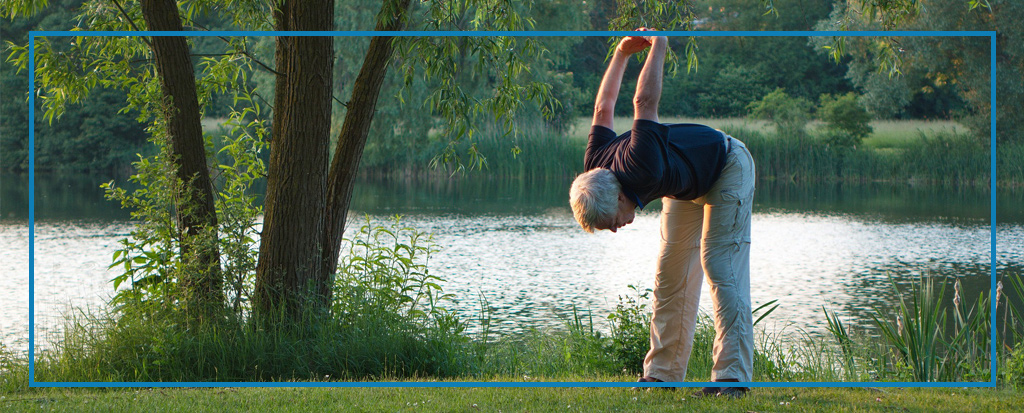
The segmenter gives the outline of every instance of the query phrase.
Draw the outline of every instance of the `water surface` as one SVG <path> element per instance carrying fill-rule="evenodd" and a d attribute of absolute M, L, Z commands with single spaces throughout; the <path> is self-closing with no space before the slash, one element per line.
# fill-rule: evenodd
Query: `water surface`
<path fill-rule="evenodd" d="M 578 228 L 567 205 L 568 178 L 531 181 L 473 178 L 457 180 L 366 180 L 354 192 L 350 228 L 362 223 L 364 214 L 378 221 L 400 213 L 403 223 L 432 233 L 441 251 L 430 259 L 430 272 L 445 278 L 444 289 L 458 297 L 453 306 L 468 319 L 479 317 L 481 296 L 490 305 L 496 332 L 513 334 L 527 329 L 561 328 L 574 307 L 593 312 L 598 328 L 607 328 L 604 319 L 631 284 L 652 288 L 658 240 L 658 202 L 639 214 L 635 222 L 616 233 L 587 234 Z M 752 295 L 755 306 L 778 298 L 780 307 L 762 327 L 783 334 L 820 333 L 825 325 L 821 307 L 834 310 L 854 327 L 869 327 L 873 309 L 890 307 L 896 300 L 888 281 L 890 276 L 903 287 L 918 276 L 961 277 L 969 298 L 989 289 L 990 243 L 989 196 L 986 190 L 883 185 L 799 185 L 761 181 L 755 200 L 752 233 Z M 118 241 L 131 231 L 130 215 L 102 197 L 98 176 L 55 177 L 39 176 L 37 182 L 35 293 L 37 340 L 45 345 L 46 338 L 59 332 L 63 313 L 72 308 L 100 309 L 113 290 L 109 281 L 117 273 L 107 268 Z M 23 177 L 4 175 L 0 185 L 0 314 L 0 342 L 19 350 L 27 349 L 28 304 L 27 195 Z M 1007 190 L 999 194 L 998 259 L 1000 276 L 1020 274 L 1024 257 L 1024 215 L 1022 194 Z M 705 287 L 701 307 L 707 310 L 711 304 Z"/>

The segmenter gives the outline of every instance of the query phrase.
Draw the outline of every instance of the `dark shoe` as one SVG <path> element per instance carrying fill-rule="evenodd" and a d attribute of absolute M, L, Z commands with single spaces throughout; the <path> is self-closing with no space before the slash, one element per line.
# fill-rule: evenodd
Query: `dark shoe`
<path fill-rule="evenodd" d="M 718 396 L 724 396 L 729 397 L 734 399 L 738 399 L 744 397 L 749 390 L 749 388 L 745 387 L 726 387 L 719 391 Z"/>
<path fill-rule="evenodd" d="M 723 396 L 723 395 L 738 398 L 742 397 L 750 389 L 745 387 L 705 387 L 698 391 L 692 394 L 691 397 L 696 398 L 712 397 Z M 715 380 L 715 382 L 738 382 L 738 379 L 721 379 L 719 380 Z"/>
<path fill-rule="evenodd" d="M 716 397 L 723 388 L 719 387 L 703 387 L 702 389 L 690 395 L 693 398 Z"/>
<path fill-rule="evenodd" d="M 658 389 L 669 390 L 676 390 L 672 387 L 632 387 L 632 390 L 636 391 L 647 390 L 654 388 Z M 646 376 L 641 378 L 636 381 L 642 383 L 647 382 L 662 382 L 664 381 L 656 378 Z"/>

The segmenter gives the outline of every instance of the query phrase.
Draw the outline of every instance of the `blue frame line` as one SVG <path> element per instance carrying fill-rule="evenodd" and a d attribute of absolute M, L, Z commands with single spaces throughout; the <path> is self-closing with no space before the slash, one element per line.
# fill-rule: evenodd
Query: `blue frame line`
<path fill-rule="evenodd" d="M 54 37 L 75 37 L 79 36 L 98 37 L 131 36 L 152 36 L 161 37 L 176 36 L 197 37 L 232 36 L 320 36 L 343 37 L 379 36 L 410 37 L 479 37 L 496 36 L 519 37 L 559 37 L 572 36 L 605 37 L 636 35 L 637 31 L 185 31 L 181 32 L 175 31 L 31 31 L 29 36 Z M 995 32 L 989 31 L 662 31 L 655 33 L 668 36 L 703 37 L 818 37 L 833 36 L 856 37 L 994 37 Z"/>
<path fill-rule="evenodd" d="M 990 295 L 991 307 L 991 348 L 990 352 L 991 372 L 991 382 L 994 386 L 997 382 L 997 341 L 996 332 L 998 327 L 997 320 L 997 310 L 998 302 L 991 297 L 996 297 L 997 285 L 997 174 L 996 117 L 997 107 L 996 68 L 997 43 L 995 31 L 990 36 L 990 127 L 991 134 L 990 141 L 990 167 L 991 247 L 990 257 L 991 283 Z"/>
<path fill-rule="evenodd" d="M 29 254 L 29 338 L 29 384 L 31 388 L 34 381 L 34 361 L 35 351 L 34 338 L 35 334 L 34 303 L 35 292 L 34 287 L 34 255 L 35 251 L 34 244 L 35 239 L 34 234 L 35 188 L 34 159 L 35 137 L 34 131 L 35 117 L 34 109 L 35 99 L 35 55 L 34 50 L 35 36 L 30 30 L 29 37 L 29 98 L 28 102 L 30 110 L 28 119 L 29 127 L 29 154 L 28 158 L 29 166 Z"/>
<path fill-rule="evenodd" d="M 280 388 L 445 388 L 453 387 L 466 388 L 577 388 L 583 387 L 600 388 L 630 388 L 634 387 L 661 388 L 723 386 L 723 382 L 669 382 L 649 383 L 627 382 L 569 382 L 561 381 L 543 382 L 483 382 L 479 381 L 457 382 L 434 381 L 430 382 L 403 382 L 390 381 L 386 382 L 34 382 L 33 387 L 47 387 L 51 388 L 66 387 L 91 388 L 122 387 L 160 387 L 165 388 L 188 387 L 234 387 L 257 388 L 271 387 Z M 766 388 L 857 387 L 906 388 L 908 387 L 929 388 L 959 387 L 966 388 L 990 388 L 994 386 L 987 382 L 799 382 L 736 382 L 727 384 L 734 386 Z"/>
<path fill-rule="evenodd" d="M 35 239 L 34 235 L 35 205 L 34 161 L 35 135 L 35 37 L 184 36 L 189 37 L 234 36 L 321 36 L 344 37 L 375 36 L 413 37 L 426 36 L 469 37 L 493 36 L 532 37 L 589 36 L 607 37 L 634 35 L 635 31 L 292 31 L 188 31 L 184 32 L 166 31 L 29 31 L 29 148 L 29 238 L 29 387 L 79 387 L 86 388 L 109 387 L 281 387 L 299 388 L 320 387 L 373 387 L 426 388 L 449 387 L 499 387 L 522 388 L 551 387 L 687 387 L 720 386 L 719 382 L 675 382 L 651 383 L 617 382 L 385 382 L 35 382 L 35 333 L 34 278 Z M 991 134 L 990 138 L 991 246 L 991 284 L 990 297 L 994 297 L 997 287 L 996 150 L 996 31 L 662 31 L 657 34 L 668 36 L 705 37 L 822 37 L 832 36 L 853 37 L 990 37 L 990 109 Z M 995 388 L 997 384 L 997 302 L 991 299 L 991 347 L 990 351 L 991 377 L 989 382 L 749 382 L 731 383 L 736 386 L 773 388 L 778 387 L 918 387 L 926 388 L 949 387 Z"/>

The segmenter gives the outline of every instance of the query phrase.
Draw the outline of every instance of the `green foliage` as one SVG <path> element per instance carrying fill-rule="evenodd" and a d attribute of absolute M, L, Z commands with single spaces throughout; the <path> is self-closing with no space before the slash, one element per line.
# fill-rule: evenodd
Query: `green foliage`
<path fill-rule="evenodd" d="M 1017 346 L 1007 357 L 1004 363 L 999 367 L 1003 377 L 1003 383 L 1011 388 L 1019 390 L 1024 388 L 1024 346 Z"/>
<path fill-rule="evenodd" d="M 384 225 L 375 225 L 367 216 L 364 224 L 354 236 L 346 240 L 334 289 L 333 314 L 341 320 L 352 320 L 359 317 L 372 316 L 381 317 L 385 315 L 416 322 L 437 322 L 439 327 L 450 328 L 460 334 L 465 327 L 443 306 L 453 298 L 451 294 L 444 294 L 441 285 L 443 279 L 430 273 L 428 266 L 430 256 L 439 251 L 431 236 L 410 227 L 401 227 L 398 216 Z"/>
<path fill-rule="evenodd" d="M 935 302 L 934 284 L 930 279 L 926 280 L 922 278 L 921 288 L 914 287 L 911 293 L 912 299 L 908 304 L 890 277 L 890 281 L 900 300 L 895 319 L 888 317 L 878 308 L 872 316 L 882 335 L 901 357 L 900 361 L 910 368 L 913 374 L 914 381 L 927 382 L 937 378 L 936 370 L 940 361 L 939 348 L 943 335 L 942 327 L 946 319 L 940 305 Z M 945 287 L 944 283 L 937 296 L 942 296 Z"/>
<path fill-rule="evenodd" d="M 267 323 L 247 317 L 248 312 L 235 313 L 202 325 L 187 325 L 174 308 L 154 312 L 152 306 L 168 306 L 174 297 L 166 297 L 163 303 L 150 299 L 150 306 L 136 304 L 123 306 L 115 313 L 83 314 L 68 321 L 63 338 L 39 361 L 40 380 L 86 381 L 266 381 L 335 379 L 340 380 L 372 379 L 385 377 L 440 376 L 467 374 L 472 353 L 462 320 L 442 306 L 452 298 L 441 289 L 442 280 L 428 272 L 429 257 L 438 250 L 427 234 L 400 226 L 397 218 L 382 227 L 368 221 L 354 238 L 347 241 L 349 255 L 343 259 L 334 288 L 336 293 L 331 315 L 305 314 L 299 323 Z M 245 283 L 236 305 L 246 309 L 251 289 L 252 269 L 239 265 Z M 136 295 L 156 296 L 162 291 L 137 291 Z M 233 237 L 225 235 L 222 242 L 232 242 Z"/>
<path fill-rule="evenodd" d="M 586 311 L 586 321 L 574 304 L 572 312 L 572 317 L 568 322 L 568 336 L 564 338 L 563 355 L 566 363 L 570 365 L 586 366 L 586 368 L 602 372 L 611 372 L 617 369 L 622 360 L 610 356 L 607 350 L 608 341 L 600 332 L 594 328 L 593 315 L 590 311 Z"/>
<path fill-rule="evenodd" d="M 854 370 L 853 359 L 853 342 L 848 331 L 842 321 L 834 311 L 830 313 L 823 305 L 822 309 L 828 323 L 827 330 L 836 340 L 840 346 L 846 363 L 845 368 L 849 371 Z"/>
<path fill-rule="evenodd" d="M 894 30 L 906 22 L 915 19 L 923 8 L 920 1 L 914 0 L 849 0 L 838 5 L 828 20 L 822 21 L 819 30 L 825 30 L 825 26 L 832 30 L 849 30 L 862 24 L 866 24 L 874 28 L 884 30 Z M 880 72 L 887 73 L 890 77 L 902 75 L 904 66 L 903 53 L 900 41 L 892 37 L 878 37 L 863 42 L 871 45 Z M 843 37 L 833 37 L 831 45 L 823 46 L 835 61 L 839 61 L 848 51 L 847 39 Z"/>
<path fill-rule="evenodd" d="M 770 90 L 763 65 L 756 65 L 752 67 L 738 66 L 730 62 L 725 68 L 717 72 L 710 86 L 706 92 L 699 93 L 697 98 L 702 112 L 714 117 L 731 117 L 744 115 L 749 104 L 765 97 Z"/>
<path fill-rule="evenodd" d="M 989 380 L 991 357 L 990 353 L 991 313 L 990 301 L 983 292 L 973 302 L 963 296 L 959 279 L 954 282 L 954 292 L 951 306 L 941 302 L 946 282 L 922 277 L 910 286 L 910 300 L 906 299 L 893 282 L 893 288 L 898 294 L 900 302 L 893 314 L 877 309 L 873 317 L 881 335 L 881 342 L 874 331 L 866 331 L 856 335 L 844 326 L 836 313 L 824 311 L 829 324 L 828 330 L 841 351 L 841 356 L 836 365 L 841 366 L 841 377 L 847 380 L 968 382 Z M 1004 380 L 1008 385 L 1017 373 L 1004 374 L 1018 355 L 1007 345 L 996 354 Z M 942 283 L 941 288 L 936 289 L 936 283 Z"/>
<path fill-rule="evenodd" d="M 532 77 L 533 70 L 527 57 L 544 54 L 544 46 L 535 39 L 511 37 L 402 37 L 395 39 L 397 72 L 402 74 L 406 86 L 410 85 L 418 78 L 435 86 L 427 95 L 424 104 L 441 122 L 436 125 L 449 144 L 432 160 L 433 165 L 454 165 L 458 170 L 467 166 L 471 169 L 482 168 L 485 158 L 472 143 L 477 124 L 482 120 L 488 119 L 502 125 L 506 136 L 517 136 L 515 117 L 524 108 L 527 101 L 534 101 L 542 107 L 552 107 L 550 86 Z M 450 9 L 446 3 L 432 2 L 421 18 L 411 20 L 410 29 L 437 30 L 457 30 L 467 26 L 479 30 L 523 30 L 533 27 L 533 19 L 518 12 L 520 5 L 506 0 L 480 0 L 458 4 Z M 483 84 L 493 93 L 482 95 L 476 93 L 472 80 L 478 77 L 492 80 Z M 468 162 L 464 162 L 462 156 L 455 148 L 464 137 L 471 142 L 467 151 Z"/>
<path fill-rule="evenodd" d="M 817 111 L 818 118 L 825 123 L 826 130 L 829 134 L 827 140 L 830 144 L 838 146 L 856 146 L 866 137 L 874 131 L 870 125 L 871 117 L 864 107 L 859 104 L 857 95 L 851 92 L 844 95 L 837 96 L 823 94 L 820 99 L 820 105 Z"/>
<path fill-rule="evenodd" d="M 864 94 L 875 97 L 888 98 L 895 104 L 908 103 L 904 98 L 909 94 L 915 99 L 914 106 L 930 105 L 943 112 L 956 116 L 957 120 L 970 127 L 980 141 L 988 141 L 990 134 L 991 105 L 990 86 L 990 52 L 988 37 L 948 37 L 866 38 L 837 38 L 828 49 L 836 60 L 844 56 L 852 56 L 851 74 L 855 80 L 862 77 L 861 87 L 871 87 Z M 922 2 L 908 0 L 889 2 L 859 0 L 842 3 L 828 19 L 821 22 L 816 30 L 898 30 L 998 31 L 1000 38 L 1016 39 L 1022 36 L 1022 26 L 1016 23 L 1024 19 L 1024 3 L 1007 0 L 991 1 L 943 0 L 930 1 L 925 8 Z M 998 92 L 996 107 L 1012 107 L 1024 97 L 1024 85 L 1011 79 L 1019 79 L 1024 55 L 1024 48 L 1019 41 L 996 41 L 999 76 L 995 81 Z M 1018 111 L 996 111 L 997 137 L 1000 141 L 1018 141 L 1024 126 L 1024 116 Z M 876 75 L 864 76 L 865 69 L 877 68 L 883 76 L 907 75 L 908 80 L 895 82 L 908 84 L 908 90 L 878 88 L 883 84 Z M 884 103 L 884 99 L 870 98 L 867 102 L 872 111 L 881 116 L 888 114 L 876 110 L 873 101 Z"/>
<path fill-rule="evenodd" d="M 1004 347 L 1017 346 L 1024 344 L 1024 305 L 1019 305 L 1010 300 L 1008 295 L 1003 292 L 1004 286 L 1003 281 L 1007 281 L 1009 285 L 1009 290 L 1017 297 L 1024 297 L 1024 281 L 1019 274 L 1007 274 L 1002 281 L 997 282 L 997 302 L 1002 303 L 1001 299 L 1005 299 L 1002 328 L 999 332 L 1002 337 L 1002 343 Z"/>
<path fill-rule="evenodd" d="M 761 99 L 748 104 L 747 108 L 753 118 L 770 120 L 777 128 L 777 132 L 788 139 L 793 138 L 800 141 L 806 134 L 805 128 L 810 119 L 811 104 L 807 99 L 793 97 L 786 93 L 784 89 L 779 88 L 765 96 Z"/>
<path fill-rule="evenodd" d="M 12 377 L 14 370 L 18 367 L 19 363 L 12 351 L 8 349 L 4 343 L 0 342 L 0 377 L 3 377 L 0 381 L 0 394 L 5 392 L 15 385 L 10 381 L 9 377 Z"/>
<path fill-rule="evenodd" d="M 750 149 L 758 166 L 759 178 L 806 182 L 915 182 L 947 186 L 960 185 L 987 185 L 990 174 L 989 151 L 971 136 L 946 132 L 919 132 L 915 138 L 901 140 L 902 144 L 895 148 L 876 148 L 866 144 L 856 147 L 838 147 L 828 144 L 826 135 L 801 142 L 769 131 L 746 129 L 742 127 L 725 127 L 727 132 L 743 141 Z M 1000 184 L 1014 182 L 1021 174 L 1013 160 L 1022 158 L 1022 145 L 1006 144 L 998 148 L 1000 158 L 1007 163 L 999 163 Z"/>
<path fill-rule="evenodd" d="M 222 274 L 227 288 L 230 307 L 235 315 L 242 316 L 247 309 L 257 262 L 255 251 L 258 245 L 257 224 L 263 213 L 262 199 L 252 191 L 265 177 L 267 172 L 262 153 L 266 153 L 269 128 L 260 106 L 251 93 L 238 93 L 235 102 L 245 102 L 240 109 L 232 109 L 227 124 L 231 133 L 222 137 L 223 146 L 218 152 L 228 157 L 228 163 L 220 163 L 214 179 L 222 189 L 217 195 L 216 202 L 220 239 L 219 248 L 224 266 Z"/>
<path fill-rule="evenodd" d="M 891 77 L 873 70 L 870 65 L 862 62 L 850 62 L 846 76 L 854 85 L 864 91 L 860 99 L 865 108 L 878 118 L 885 119 L 892 119 L 904 113 L 906 107 L 910 104 L 913 94 L 910 84 L 910 76 Z"/>
<path fill-rule="evenodd" d="M 611 326 L 611 336 L 610 351 L 621 365 L 622 371 L 631 374 L 643 373 L 643 361 L 650 346 L 650 327 L 651 315 L 647 308 L 652 289 L 641 289 L 633 285 L 627 285 L 632 292 L 628 295 L 618 297 L 619 301 L 614 311 L 607 317 Z"/>
<path fill-rule="evenodd" d="M 221 137 L 221 152 L 229 162 L 217 165 L 214 180 L 217 185 L 215 202 L 218 218 L 218 232 L 222 237 L 183 237 L 177 225 L 177 213 L 190 195 L 176 176 L 169 146 L 161 141 L 160 124 L 154 123 L 154 141 L 161 150 L 160 154 L 149 157 L 141 157 L 134 165 L 137 171 L 130 179 L 138 188 L 131 192 L 115 185 L 113 181 L 103 185 L 109 199 L 116 201 L 130 211 L 137 224 L 128 238 L 119 241 L 121 248 L 114 253 L 111 268 L 124 268 L 112 281 L 117 292 L 110 303 L 118 310 L 136 306 L 171 312 L 183 310 L 180 306 L 185 303 L 179 283 L 193 271 L 189 257 L 177 253 L 188 245 L 203 247 L 202 243 L 218 242 L 217 249 L 223 252 L 221 273 L 228 282 L 230 305 L 236 316 L 242 316 L 247 305 L 255 270 L 256 222 L 262 211 L 258 198 L 250 192 L 254 184 L 265 176 L 266 169 L 261 157 L 269 131 L 259 105 L 250 92 L 243 89 L 236 96 L 237 109 L 233 109 L 226 124 L 231 135 Z M 244 76 L 237 77 L 224 71 L 213 71 L 211 75 L 202 78 L 201 84 L 214 82 L 209 79 L 220 76 L 225 82 L 245 82 Z M 213 136 L 206 136 L 207 146 L 213 148 Z M 130 288 L 120 288 L 123 283 Z"/>
<path fill-rule="evenodd" d="M 983 380 L 988 369 L 989 355 L 990 312 L 989 303 L 983 292 L 968 310 L 962 297 L 959 279 L 954 284 L 953 312 L 954 329 L 946 332 L 946 320 L 950 309 L 940 303 L 938 297 L 943 297 L 946 284 L 944 279 L 939 289 L 935 290 L 935 280 L 923 277 L 911 287 L 911 301 L 906 300 L 890 277 L 893 288 L 899 296 L 900 304 L 896 311 L 895 322 L 877 309 L 873 318 L 891 349 L 895 350 L 898 357 L 892 367 L 899 371 L 901 367 L 908 369 L 914 381 L 968 381 Z"/>

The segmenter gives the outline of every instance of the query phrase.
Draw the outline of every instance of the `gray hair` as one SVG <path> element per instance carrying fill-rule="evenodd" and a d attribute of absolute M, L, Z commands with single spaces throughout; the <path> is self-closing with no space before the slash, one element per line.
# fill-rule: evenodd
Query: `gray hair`
<path fill-rule="evenodd" d="M 594 224 L 600 221 L 610 222 L 614 217 L 618 208 L 618 195 L 621 190 L 621 185 L 613 173 L 605 168 L 596 168 L 577 176 L 573 182 L 570 191 L 570 204 L 575 218 L 586 232 L 594 233 Z"/>

